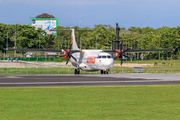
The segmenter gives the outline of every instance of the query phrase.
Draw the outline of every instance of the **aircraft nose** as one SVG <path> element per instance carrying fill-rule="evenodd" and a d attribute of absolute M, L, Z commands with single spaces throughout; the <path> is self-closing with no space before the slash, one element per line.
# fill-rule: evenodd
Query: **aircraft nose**
<path fill-rule="evenodd" d="M 113 67 L 114 65 L 114 60 L 112 59 L 108 59 L 110 60 L 106 60 L 108 61 L 104 63 L 104 66 L 107 66 L 107 69 L 109 69 Z"/>

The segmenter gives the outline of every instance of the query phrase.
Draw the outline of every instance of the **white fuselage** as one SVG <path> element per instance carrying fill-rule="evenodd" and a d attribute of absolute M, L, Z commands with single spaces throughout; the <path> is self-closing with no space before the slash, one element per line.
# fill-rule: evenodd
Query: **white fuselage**
<path fill-rule="evenodd" d="M 88 71 L 94 71 L 105 70 L 105 71 L 110 69 L 112 68 L 114 64 L 114 60 L 110 54 L 105 52 L 102 52 L 102 50 L 82 50 L 82 52 L 78 53 L 74 53 L 72 54 L 76 59 L 78 62 L 78 63 L 72 58 L 70 59 L 71 63 L 74 67 L 80 68 L 81 70 Z"/>

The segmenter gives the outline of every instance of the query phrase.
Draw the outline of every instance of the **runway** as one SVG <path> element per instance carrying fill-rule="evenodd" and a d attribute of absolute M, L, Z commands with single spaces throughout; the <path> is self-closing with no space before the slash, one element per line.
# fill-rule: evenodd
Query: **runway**
<path fill-rule="evenodd" d="M 0 87 L 29 87 L 58 86 L 101 86 L 124 85 L 167 85 L 180 84 L 180 74 L 111 74 L 107 75 L 93 74 L 71 75 L 73 74 L 65 74 L 63 75 L 18 75 L 4 76 L 0 76 Z"/>

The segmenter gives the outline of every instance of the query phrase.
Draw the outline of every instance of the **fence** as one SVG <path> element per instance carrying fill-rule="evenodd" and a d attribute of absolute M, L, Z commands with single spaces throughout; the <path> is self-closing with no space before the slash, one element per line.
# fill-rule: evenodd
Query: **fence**
<path fill-rule="evenodd" d="M 16 58 L 11 58 L 14 60 L 19 59 L 17 60 L 28 61 L 63 61 L 64 60 L 65 62 L 66 59 L 62 57 L 63 58 L 36 58 L 38 57 L 34 58 L 30 57 L 31 58 L 23 57 L 20 57 Z M 141 61 L 143 60 L 144 61 L 151 60 L 153 59 L 132 59 L 132 61 Z M 4 57 L 0 58 L 0 60 L 7 60 L 10 59 L 8 60 L 12 59 L 7 57 Z M 130 59 L 123 59 L 123 61 L 131 61 Z M 120 59 L 114 59 L 117 60 L 122 60 Z"/>
<path fill-rule="evenodd" d="M 65 58 L 31 58 L 23 57 L 19 57 L 17 58 L 12 58 L 14 60 L 19 59 L 17 60 L 26 61 L 43 61 L 41 62 L 48 61 L 57 61 L 58 62 L 59 61 L 60 62 L 65 60 Z M 11 60 L 11 58 L 3 57 L 0 59 L 1 60 L 9 60 L 7 59 Z"/>

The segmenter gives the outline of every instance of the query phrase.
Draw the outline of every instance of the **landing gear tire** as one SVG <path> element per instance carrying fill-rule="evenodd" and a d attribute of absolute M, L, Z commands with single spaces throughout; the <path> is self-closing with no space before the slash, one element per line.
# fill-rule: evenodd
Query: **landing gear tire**
<path fill-rule="evenodd" d="M 77 69 L 75 69 L 74 72 L 74 74 L 77 74 Z"/>
<path fill-rule="evenodd" d="M 101 70 L 101 74 L 108 74 L 108 71 L 105 71 Z"/>
<path fill-rule="evenodd" d="M 79 71 L 78 69 L 77 74 L 80 74 L 80 70 Z"/>
<path fill-rule="evenodd" d="M 80 70 L 79 69 L 75 69 L 74 72 L 74 74 L 80 74 Z"/>

